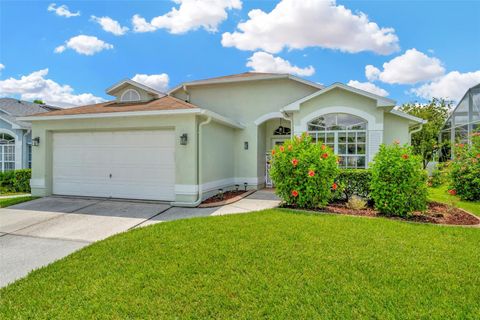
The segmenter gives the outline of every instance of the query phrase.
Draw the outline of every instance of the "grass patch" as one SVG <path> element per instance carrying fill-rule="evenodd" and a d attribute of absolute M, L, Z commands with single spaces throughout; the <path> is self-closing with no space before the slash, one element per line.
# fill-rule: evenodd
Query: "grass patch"
<path fill-rule="evenodd" d="M 20 197 L 8 198 L 0 199 L 0 208 L 3 208 L 11 206 L 17 204 L 33 200 L 38 198 L 39 197 L 25 196 L 24 197 Z"/>
<path fill-rule="evenodd" d="M 447 193 L 449 187 L 445 186 L 442 186 L 434 188 L 433 187 L 429 188 L 429 200 L 450 204 L 452 204 L 452 200 L 456 206 L 476 215 L 480 217 L 480 202 L 463 201 L 457 196 L 453 196 Z"/>
<path fill-rule="evenodd" d="M 478 273 L 480 250 L 480 229 L 415 224 L 382 219 L 372 219 L 343 216 L 306 214 L 279 209 L 247 214 L 174 221 L 134 230 L 94 244 L 42 269 L 0 290 L 0 319 L 21 318 L 49 319 L 54 318 L 228 318 L 241 319 L 264 318 L 331 318 L 344 319 L 375 318 L 379 319 L 458 318 L 476 318 L 480 312 L 480 279 Z"/>

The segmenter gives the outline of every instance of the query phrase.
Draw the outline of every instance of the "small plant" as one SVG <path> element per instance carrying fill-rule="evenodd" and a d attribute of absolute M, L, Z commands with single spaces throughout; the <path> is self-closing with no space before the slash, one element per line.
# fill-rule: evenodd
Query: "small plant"
<path fill-rule="evenodd" d="M 365 209 L 367 205 L 367 201 L 360 197 L 355 195 L 354 195 L 350 197 L 347 203 L 347 207 L 350 209 L 357 210 L 361 210 Z"/>
<path fill-rule="evenodd" d="M 364 198 L 369 198 L 370 194 L 370 188 L 371 174 L 370 170 L 364 169 L 344 169 L 340 171 L 337 181 L 344 196 L 347 201 L 354 195 Z"/>
<path fill-rule="evenodd" d="M 480 200 L 480 131 L 471 135 L 471 145 L 457 144 L 455 148 L 455 157 L 450 166 L 450 189 L 455 190 L 459 197 L 463 200 L 476 201 Z"/>
<path fill-rule="evenodd" d="M 429 178 L 428 179 L 428 186 L 433 187 L 438 187 L 443 184 L 443 175 L 441 171 L 437 168 L 433 170 Z"/>
<path fill-rule="evenodd" d="M 426 209 L 427 201 L 427 174 L 422 165 L 421 159 L 417 156 L 412 155 L 412 149 L 408 146 L 401 146 L 397 143 L 387 146 L 382 144 L 376 156 L 372 167 L 371 196 L 374 201 L 376 209 L 384 214 L 404 217 L 414 211 L 422 211 Z"/>
<path fill-rule="evenodd" d="M 286 141 L 283 145 L 275 147 L 272 151 L 272 160 L 270 172 L 271 178 L 275 185 L 276 192 L 287 205 L 292 205 L 301 208 L 315 208 L 325 206 L 331 198 L 333 193 L 339 188 L 334 179 L 338 176 L 337 158 L 329 147 L 319 144 L 312 143 L 312 138 L 305 134 L 300 137 L 296 137 L 291 140 Z"/>

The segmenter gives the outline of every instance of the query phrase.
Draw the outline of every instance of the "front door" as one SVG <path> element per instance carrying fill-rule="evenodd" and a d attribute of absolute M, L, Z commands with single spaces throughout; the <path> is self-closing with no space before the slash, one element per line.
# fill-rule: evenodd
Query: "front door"
<path fill-rule="evenodd" d="M 271 149 L 278 145 L 282 145 L 286 140 L 290 138 L 291 137 L 286 137 L 284 138 L 276 138 L 272 139 L 271 147 L 270 152 L 266 152 L 266 159 L 265 164 L 266 162 L 265 175 L 266 186 L 267 188 L 271 188 L 273 187 L 273 183 L 269 175 L 271 163 Z"/>

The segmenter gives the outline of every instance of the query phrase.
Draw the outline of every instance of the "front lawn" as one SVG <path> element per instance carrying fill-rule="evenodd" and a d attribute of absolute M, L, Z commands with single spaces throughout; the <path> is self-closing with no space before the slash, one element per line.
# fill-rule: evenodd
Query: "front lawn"
<path fill-rule="evenodd" d="M 448 194 L 448 190 L 447 186 L 442 186 L 435 188 L 429 188 L 429 200 L 450 204 L 454 204 L 454 205 L 478 216 L 480 216 L 480 202 L 461 201 L 458 196 L 453 196 Z"/>
<path fill-rule="evenodd" d="M 378 218 L 374 219 L 332 215 L 298 213 L 286 210 L 277 209 L 247 214 L 174 221 L 134 230 L 94 244 L 19 281 L 1 290 L 0 318 L 66 318 L 70 319 L 111 318 L 227 318 L 240 319 L 273 318 L 295 319 L 330 318 L 342 319 L 375 318 L 379 319 L 396 318 L 408 319 L 429 318 L 476 318 L 480 313 L 480 261 L 480 229 L 416 224 Z"/>
<path fill-rule="evenodd" d="M 3 208 L 15 205 L 21 203 L 33 200 L 39 198 L 37 197 L 27 196 L 24 196 L 20 197 L 4 198 L 0 199 L 0 208 Z"/>

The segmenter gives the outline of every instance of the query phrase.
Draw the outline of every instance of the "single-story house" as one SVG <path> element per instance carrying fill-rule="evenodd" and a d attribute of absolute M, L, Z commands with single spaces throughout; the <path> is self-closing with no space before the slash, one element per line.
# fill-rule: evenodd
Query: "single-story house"
<path fill-rule="evenodd" d="M 315 140 L 330 145 L 340 157 L 340 166 L 347 168 L 366 168 L 382 144 L 398 140 L 402 143 L 409 143 L 411 132 L 419 129 L 424 121 L 394 109 L 395 101 L 339 83 L 325 86 L 287 74 L 258 73 L 249 72 L 240 74 L 183 83 L 165 94 L 131 80 L 120 81 L 105 91 L 115 99 L 108 102 L 49 112 L 24 118 L 32 123 L 33 136 L 39 143 L 33 150 L 32 195 L 45 196 L 53 194 L 158 200 L 168 201 L 181 206 L 192 206 L 222 189 L 237 188 L 263 188 L 268 180 L 267 158 L 273 146 L 303 132 L 308 132 Z"/>
<path fill-rule="evenodd" d="M 12 98 L 0 98 L 0 171 L 2 172 L 17 169 L 31 168 L 31 123 L 19 120 L 20 117 L 46 112 L 54 110 L 58 110 L 58 108 L 52 106 L 30 102 Z"/>

